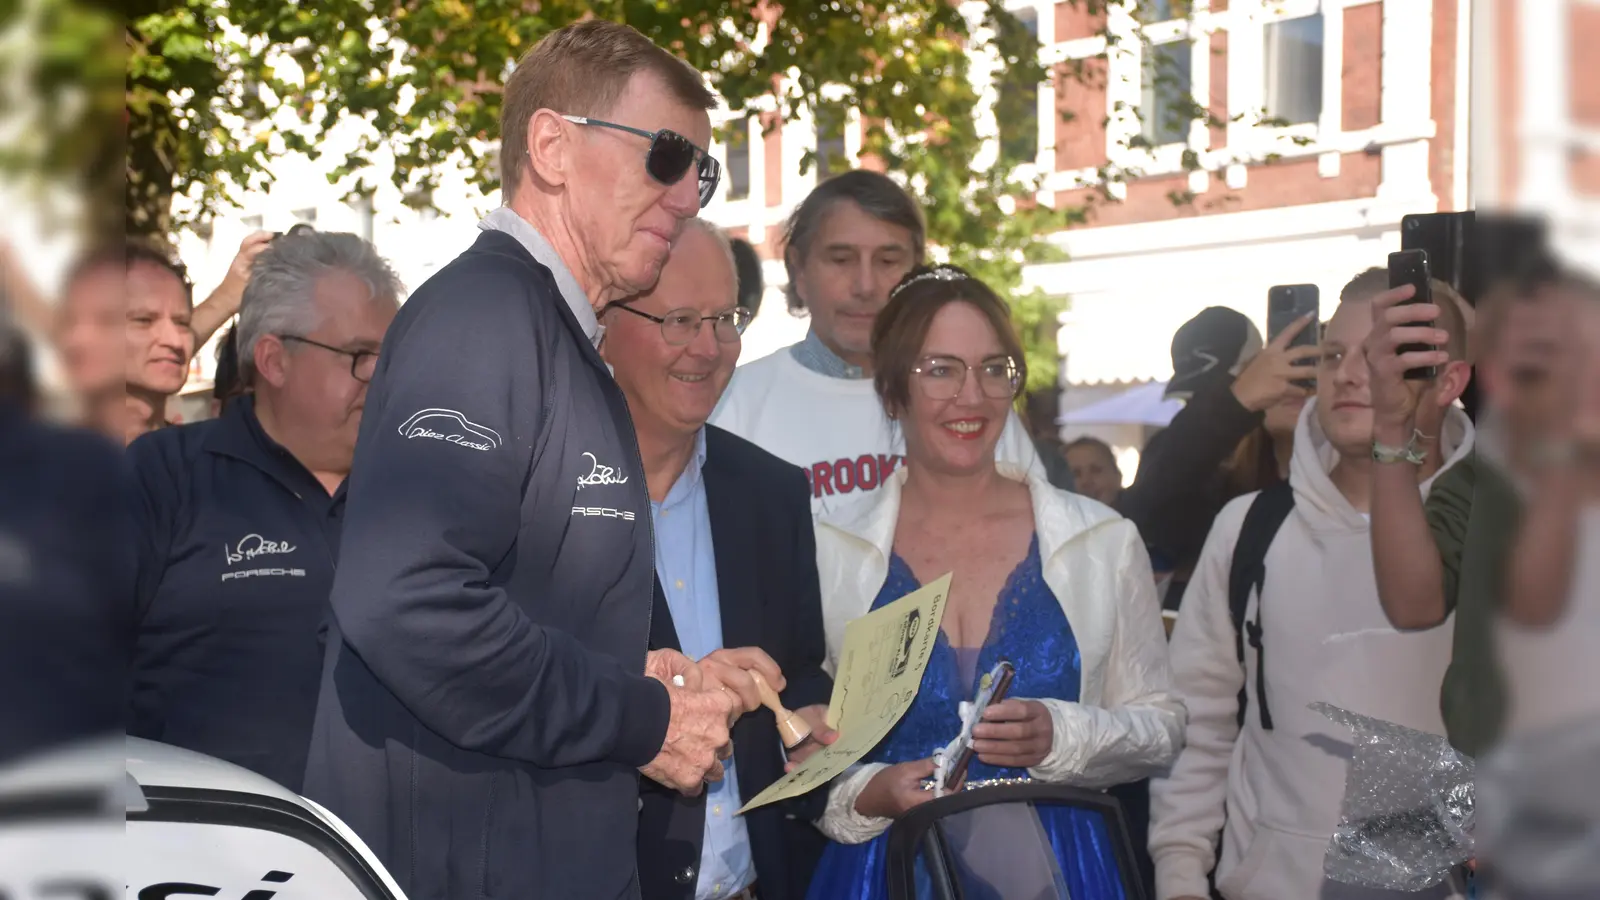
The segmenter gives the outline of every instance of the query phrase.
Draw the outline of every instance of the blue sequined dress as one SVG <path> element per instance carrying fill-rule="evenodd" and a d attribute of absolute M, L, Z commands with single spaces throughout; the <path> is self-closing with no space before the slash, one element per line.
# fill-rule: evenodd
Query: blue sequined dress
<path fill-rule="evenodd" d="M 906 715 L 864 761 L 891 764 L 928 758 L 960 733 L 959 703 L 975 697 L 978 676 L 991 670 L 1002 658 L 1011 660 L 1017 669 L 1009 695 L 1020 698 L 1052 698 L 1076 701 L 1080 693 L 1081 659 L 1076 639 L 1056 597 L 1044 581 L 1036 535 L 1024 560 L 1011 573 L 998 599 L 987 639 L 981 648 L 953 648 L 941 629 L 916 697 Z M 1070 900 L 1123 900 L 1124 894 L 1113 860 L 1110 840 L 1099 817 L 1063 807 L 1039 806 L 1038 819 L 1060 865 L 1060 872 Z M 884 900 L 888 895 L 886 877 L 887 833 L 860 845 L 829 843 L 812 881 L 807 900 Z M 907 563 L 892 553 L 887 577 L 872 606 L 875 610 L 921 587 Z M 974 759 L 969 768 L 968 781 L 1027 778 L 1027 770 L 992 767 Z M 919 864 L 918 897 L 928 896 L 925 877 Z M 971 883 L 962 884 L 969 897 L 975 894 Z"/>

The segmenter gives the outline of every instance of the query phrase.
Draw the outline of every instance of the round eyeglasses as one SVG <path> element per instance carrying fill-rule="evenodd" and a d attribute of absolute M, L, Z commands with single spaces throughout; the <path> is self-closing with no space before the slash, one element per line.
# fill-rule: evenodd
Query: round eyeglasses
<path fill-rule="evenodd" d="M 739 341 L 752 316 L 751 310 L 743 307 L 737 307 L 712 315 L 703 316 L 696 310 L 686 308 L 669 311 L 663 316 L 652 315 L 623 304 L 614 304 L 617 308 L 657 323 L 664 339 L 669 345 L 680 346 L 687 345 L 697 337 L 704 322 L 713 322 L 713 334 L 721 343 L 733 343 Z"/>
<path fill-rule="evenodd" d="M 285 341 L 292 341 L 312 346 L 330 352 L 350 357 L 351 361 L 351 374 L 354 379 L 363 383 L 369 383 L 374 375 L 378 359 L 378 352 L 369 350 L 349 350 L 328 345 L 301 336 L 289 334 L 279 334 L 279 339 Z"/>
<path fill-rule="evenodd" d="M 964 388 L 969 372 L 976 369 L 979 388 L 984 396 L 993 399 L 1014 399 L 1020 386 L 1020 370 L 1015 360 L 1008 356 L 999 356 L 986 359 L 974 367 L 963 360 L 952 357 L 928 357 L 919 362 L 912 370 L 918 377 L 918 381 L 925 395 L 932 400 L 948 400 L 956 398 Z"/>

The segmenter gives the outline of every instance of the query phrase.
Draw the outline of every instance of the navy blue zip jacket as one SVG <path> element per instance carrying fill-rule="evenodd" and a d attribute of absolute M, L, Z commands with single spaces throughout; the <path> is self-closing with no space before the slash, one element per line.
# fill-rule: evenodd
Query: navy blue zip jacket
<path fill-rule="evenodd" d="M 331 496 L 315 476 L 261 428 L 252 396 L 233 400 L 217 419 L 157 430 L 135 440 L 126 451 L 133 478 L 133 518 L 137 556 L 135 611 L 137 619 L 131 734 L 187 748 L 241 765 L 296 791 L 300 790 L 320 682 L 328 591 L 332 582 L 344 489 Z"/>
<path fill-rule="evenodd" d="M 120 734 L 125 730 L 126 694 L 133 614 L 129 598 L 133 564 L 132 533 L 126 514 L 126 488 L 121 451 L 98 435 L 32 420 L 25 411 L 0 400 L 0 697 L 0 767 L 74 742 Z"/>
<path fill-rule="evenodd" d="M 654 570 L 649 500 L 626 401 L 546 269 L 510 235 L 488 232 L 411 296 L 386 336 L 366 405 L 349 486 L 339 565 L 330 599 L 333 618 L 305 790 L 350 825 L 385 863 L 411 900 L 632 898 L 638 895 L 635 856 L 640 768 L 661 750 L 670 713 L 665 687 L 642 675 L 649 637 Z"/>

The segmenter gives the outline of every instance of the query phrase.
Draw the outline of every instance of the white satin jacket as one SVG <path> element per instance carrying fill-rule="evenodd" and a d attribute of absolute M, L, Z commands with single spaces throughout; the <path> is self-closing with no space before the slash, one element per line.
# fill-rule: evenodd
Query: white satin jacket
<path fill-rule="evenodd" d="M 1033 779 L 1099 789 L 1139 779 L 1167 767 L 1181 748 L 1186 711 L 1171 689 L 1166 639 L 1148 556 L 1134 525 L 1097 501 L 1053 488 L 1041 474 L 999 462 L 999 474 L 1027 484 L 1031 494 L 1044 578 L 1059 601 L 1079 646 L 1082 660 L 1081 693 L 1077 702 L 1035 697 L 1049 709 L 1054 725 L 1053 748 L 1041 764 L 1029 771 Z M 867 613 L 887 576 L 906 471 L 903 467 L 875 493 L 825 515 L 816 525 L 818 563 L 828 648 L 827 671 L 835 672 L 847 623 Z M 861 816 L 855 810 L 856 798 L 883 764 L 865 764 L 844 773 L 831 785 L 827 811 L 817 824 L 830 838 L 843 843 L 864 843 L 886 830 L 891 820 Z"/>

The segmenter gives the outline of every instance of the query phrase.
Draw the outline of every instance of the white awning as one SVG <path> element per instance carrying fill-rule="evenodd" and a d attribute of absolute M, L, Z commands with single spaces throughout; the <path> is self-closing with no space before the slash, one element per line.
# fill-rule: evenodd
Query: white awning
<path fill-rule="evenodd" d="M 1098 425 L 1136 425 L 1165 427 L 1183 406 L 1182 401 L 1163 399 L 1166 382 L 1160 381 L 1139 386 L 1067 413 L 1058 418 L 1057 424 L 1077 426 Z"/>

